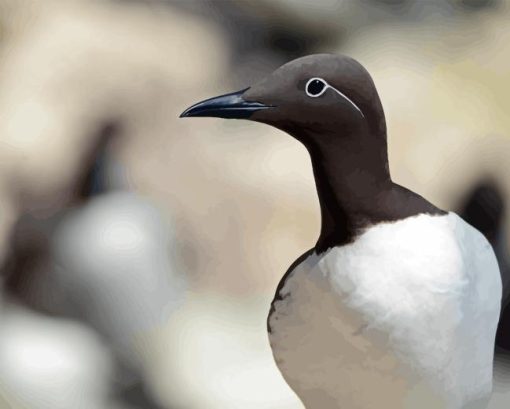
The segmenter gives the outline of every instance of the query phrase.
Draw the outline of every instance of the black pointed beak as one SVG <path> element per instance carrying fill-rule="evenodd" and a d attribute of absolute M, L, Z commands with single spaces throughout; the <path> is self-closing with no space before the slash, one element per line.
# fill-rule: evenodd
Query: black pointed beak
<path fill-rule="evenodd" d="M 243 99 L 243 95 L 248 88 L 243 90 L 236 92 L 211 98 L 195 104 L 184 111 L 180 116 L 180 118 L 187 117 L 214 117 L 232 119 L 248 119 L 254 112 L 272 107 L 255 101 L 247 101 Z"/>

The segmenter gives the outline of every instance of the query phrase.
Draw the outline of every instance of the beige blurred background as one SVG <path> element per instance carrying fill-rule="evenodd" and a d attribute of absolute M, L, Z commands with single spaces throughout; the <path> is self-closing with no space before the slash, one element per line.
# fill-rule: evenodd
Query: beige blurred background
<path fill-rule="evenodd" d="M 0 258 L 4 287 L 0 312 L 0 408 L 33 409 L 85 408 L 296 409 L 303 407 L 285 383 L 272 360 L 266 333 L 266 316 L 278 281 L 295 258 L 314 244 L 319 228 L 319 213 L 310 164 L 305 150 L 287 135 L 262 125 L 239 121 L 177 119 L 184 109 L 200 99 L 243 88 L 288 60 L 315 52 L 347 53 L 362 62 L 373 75 L 387 114 L 391 170 L 394 180 L 418 192 L 445 209 L 456 209 L 464 196 L 479 180 L 493 179 L 508 198 L 510 162 L 510 4 L 507 0 L 348 0 L 158 1 L 0 0 Z M 510 401 L 510 378 L 501 369 L 491 408 L 507 408 Z"/>

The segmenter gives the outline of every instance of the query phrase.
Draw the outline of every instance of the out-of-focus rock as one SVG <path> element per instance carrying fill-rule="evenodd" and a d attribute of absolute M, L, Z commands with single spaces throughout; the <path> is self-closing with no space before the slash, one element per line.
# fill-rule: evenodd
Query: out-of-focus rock
<path fill-rule="evenodd" d="M 112 374 L 112 365 L 109 355 L 97 336 L 86 327 L 75 322 L 59 319 L 49 318 L 12 305 L 3 309 L 0 324 L 0 391 L 10 407 L 25 409 L 103 409 L 109 406 L 109 385 Z"/>
<path fill-rule="evenodd" d="M 269 301 L 267 297 L 250 297 L 243 300 L 210 294 L 192 294 L 187 304 L 172 317 L 168 324 L 159 330 L 161 343 L 154 351 L 151 358 L 158 377 L 154 379 L 156 390 L 163 399 L 174 397 L 175 407 L 185 407 L 219 409 L 303 409 L 302 403 L 286 383 L 277 368 L 273 358 L 267 338 L 266 322 L 259 317 L 267 312 Z"/>

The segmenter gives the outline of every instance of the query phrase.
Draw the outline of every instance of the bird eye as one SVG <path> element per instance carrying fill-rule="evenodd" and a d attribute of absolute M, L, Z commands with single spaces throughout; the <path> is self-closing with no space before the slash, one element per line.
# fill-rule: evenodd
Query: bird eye
<path fill-rule="evenodd" d="M 318 97 L 324 93 L 327 88 L 327 84 L 325 81 L 320 78 L 312 78 L 307 82 L 306 87 L 306 92 L 308 96 L 313 97 Z"/>

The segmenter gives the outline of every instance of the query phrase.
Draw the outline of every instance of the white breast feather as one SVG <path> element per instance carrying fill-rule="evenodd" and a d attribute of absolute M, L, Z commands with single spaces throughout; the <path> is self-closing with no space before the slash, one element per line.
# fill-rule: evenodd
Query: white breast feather
<path fill-rule="evenodd" d="M 276 360 L 286 379 L 310 409 L 364 408 L 383 408 L 384 398 L 392 408 L 480 408 L 492 388 L 492 364 L 495 332 L 499 316 L 501 284 L 497 262 L 489 244 L 481 234 L 452 212 L 445 216 L 421 215 L 393 223 L 384 223 L 368 229 L 352 244 L 332 249 L 321 255 L 311 255 L 290 274 L 281 292 L 283 299 L 275 304 L 275 313 L 269 318 L 272 331 L 270 338 Z"/>

